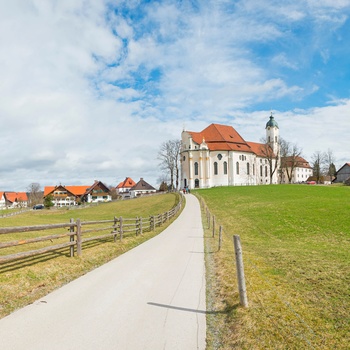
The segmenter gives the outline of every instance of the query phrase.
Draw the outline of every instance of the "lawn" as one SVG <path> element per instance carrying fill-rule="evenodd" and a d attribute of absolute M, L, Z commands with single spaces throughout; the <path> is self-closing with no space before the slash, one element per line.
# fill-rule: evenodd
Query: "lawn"
<path fill-rule="evenodd" d="M 270 186 L 238 187 L 225 187 L 196 191 L 196 194 L 204 199 L 211 212 L 215 216 L 217 224 L 223 226 L 223 246 L 219 252 L 217 238 L 212 238 L 212 231 L 206 230 L 205 236 L 207 273 L 208 341 L 208 349 L 348 349 L 350 341 L 350 236 L 350 187 L 291 185 L 274 185 Z M 232 238 L 234 234 L 240 235 L 242 245 L 249 306 L 246 310 L 238 305 L 239 299 L 235 274 L 234 256 Z"/>
<path fill-rule="evenodd" d="M 110 239 L 100 243 L 93 242 L 83 247 L 83 253 L 81 257 L 69 257 L 69 248 L 60 251 L 44 254 L 38 257 L 30 258 L 0 265 L 0 319 L 16 309 L 29 304 L 53 290 L 65 284 L 125 252 L 161 232 L 168 225 L 164 225 L 151 232 L 146 232 L 142 235 L 125 234 L 122 241 Z M 70 218 L 79 219 L 83 221 L 112 220 L 114 216 L 126 218 L 147 217 L 168 211 L 178 203 L 179 198 L 178 194 L 164 194 L 150 197 L 143 197 L 138 199 L 101 204 L 87 208 L 58 209 L 31 211 L 15 216 L 0 219 L 0 227 L 27 226 L 69 222 Z M 18 234 L 0 235 L 0 242 L 15 240 L 22 238 L 32 237 L 34 233 L 22 233 Z M 2 255 L 13 253 L 13 248 L 0 249 Z M 43 230 L 35 234 L 39 236 L 46 235 Z M 22 249 L 28 250 L 34 248 L 22 245 Z"/>

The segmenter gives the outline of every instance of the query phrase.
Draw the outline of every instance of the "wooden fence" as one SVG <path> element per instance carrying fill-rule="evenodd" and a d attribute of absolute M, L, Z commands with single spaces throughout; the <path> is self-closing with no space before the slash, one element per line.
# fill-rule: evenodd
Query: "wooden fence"
<path fill-rule="evenodd" d="M 131 234 L 141 235 L 145 232 L 154 231 L 156 227 L 161 226 L 175 216 L 181 208 L 182 204 L 182 197 L 181 195 L 179 203 L 167 212 L 146 218 L 139 217 L 133 218 L 114 217 L 112 220 L 92 221 L 84 221 L 71 219 L 69 223 L 34 226 L 10 227 L 0 228 L 0 235 L 13 234 L 19 234 L 32 232 L 33 237 L 4 242 L 0 242 L 0 249 L 11 248 L 35 243 L 40 244 L 43 242 L 57 240 L 62 243 L 43 247 L 33 250 L 28 250 L 0 256 L 0 264 L 2 264 L 16 260 L 35 256 L 69 247 L 70 256 L 73 257 L 75 253 L 80 257 L 82 253 L 83 244 L 93 241 L 103 241 L 111 239 L 115 241 L 123 239 L 124 235 Z M 39 231 L 48 231 L 53 234 L 38 237 L 36 233 Z M 65 232 L 56 232 L 65 229 Z"/>

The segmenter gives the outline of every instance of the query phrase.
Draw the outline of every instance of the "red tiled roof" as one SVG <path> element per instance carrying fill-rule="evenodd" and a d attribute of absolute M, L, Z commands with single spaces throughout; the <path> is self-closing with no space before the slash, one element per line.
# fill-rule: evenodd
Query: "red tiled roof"
<path fill-rule="evenodd" d="M 254 152 L 257 156 L 262 157 L 267 157 L 266 147 L 267 145 L 260 143 L 251 142 L 247 142 L 247 143 L 250 147 L 253 153 Z M 272 148 L 271 151 L 272 153 Z"/>
<path fill-rule="evenodd" d="M 118 189 L 121 188 L 130 188 L 136 185 L 136 184 L 130 177 L 126 177 L 126 179 L 118 184 L 116 188 Z"/>
<path fill-rule="evenodd" d="M 86 186 L 64 186 L 68 191 L 75 195 L 79 196 L 84 194 L 91 186 L 87 185 L 88 186 L 84 185 Z"/>
<path fill-rule="evenodd" d="M 47 195 L 52 193 L 55 189 L 60 188 L 60 187 L 67 190 L 68 191 L 72 194 L 76 196 L 80 196 L 84 194 L 91 186 L 63 186 L 59 185 L 61 186 L 45 186 L 44 191 L 44 196 L 48 196 Z"/>
<path fill-rule="evenodd" d="M 52 192 L 53 192 L 53 190 L 58 186 L 45 186 L 44 189 L 44 196 L 46 196 Z"/>
<path fill-rule="evenodd" d="M 5 194 L 6 198 L 9 202 L 13 203 L 17 201 L 28 201 L 28 198 L 26 193 L 24 192 L 6 192 Z"/>
<path fill-rule="evenodd" d="M 211 124 L 205 129 L 201 132 L 189 132 L 194 142 L 200 144 L 204 141 L 208 146 L 209 150 L 213 151 L 218 150 L 232 150 L 246 152 L 252 152 L 248 144 L 232 126 L 223 125 L 219 124 Z"/>
<path fill-rule="evenodd" d="M 265 145 L 260 143 L 250 142 L 246 142 L 236 130 L 231 126 L 224 125 L 218 124 L 211 124 L 205 129 L 201 132 L 188 132 L 191 136 L 194 142 L 200 145 L 204 140 L 208 147 L 212 151 L 237 151 L 254 153 L 258 156 L 262 157 L 266 157 L 263 151 Z"/>
<path fill-rule="evenodd" d="M 297 157 L 295 157 L 294 162 L 296 165 L 296 167 L 303 168 L 312 168 L 307 161 L 303 158 L 299 156 Z M 287 167 L 291 167 L 293 162 L 293 157 L 291 156 L 287 157 L 284 157 L 281 159 L 282 161 Z"/>

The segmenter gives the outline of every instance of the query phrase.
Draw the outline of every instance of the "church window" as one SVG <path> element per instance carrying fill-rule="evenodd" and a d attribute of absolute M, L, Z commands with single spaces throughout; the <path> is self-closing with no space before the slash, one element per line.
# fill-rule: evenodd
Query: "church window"
<path fill-rule="evenodd" d="M 255 175 L 255 164 L 253 164 L 253 175 Z"/>
<path fill-rule="evenodd" d="M 275 141 L 277 144 L 277 140 L 278 140 L 276 135 L 275 137 Z"/>
<path fill-rule="evenodd" d="M 217 157 L 220 161 L 222 159 L 222 155 L 220 154 L 218 154 Z"/>
<path fill-rule="evenodd" d="M 214 175 L 218 175 L 218 163 L 216 162 L 214 162 Z"/>
<path fill-rule="evenodd" d="M 198 175 L 198 164 L 196 161 L 194 164 L 194 171 L 195 175 Z"/>
<path fill-rule="evenodd" d="M 268 175 L 268 169 L 266 165 L 265 167 L 265 177 L 269 176 Z"/>
<path fill-rule="evenodd" d="M 227 175 L 227 163 L 226 160 L 223 164 L 224 174 Z"/>
<path fill-rule="evenodd" d="M 251 164 L 247 163 L 247 175 L 250 175 L 250 165 Z"/>
<path fill-rule="evenodd" d="M 236 174 L 239 175 L 239 162 L 236 162 Z"/>
<path fill-rule="evenodd" d="M 260 169 L 260 175 L 262 178 L 263 174 L 263 167 L 261 164 Z"/>
<path fill-rule="evenodd" d="M 186 159 L 185 155 L 184 157 L 183 155 L 183 161 L 187 160 Z"/>
<path fill-rule="evenodd" d="M 268 143 L 272 142 L 271 141 L 271 139 L 269 135 L 268 137 Z"/>

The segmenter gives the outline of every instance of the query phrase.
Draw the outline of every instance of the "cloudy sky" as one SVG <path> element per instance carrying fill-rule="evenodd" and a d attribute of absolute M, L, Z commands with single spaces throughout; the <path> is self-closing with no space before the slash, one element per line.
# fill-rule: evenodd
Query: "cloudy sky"
<path fill-rule="evenodd" d="M 281 137 L 302 147 L 304 157 L 309 160 L 315 151 L 334 150 L 337 168 L 350 160 L 350 20 L 350 0 L 166 0 L 162 1 L 120 0 L 0 0 L 0 190 L 23 191 L 34 181 L 42 186 L 62 184 L 67 185 L 92 184 L 95 179 L 114 186 L 128 176 L 137 181 L 141 177 L 156 187 L 160 173 L 157 157 L 161 142 L 181 138 L 181 130 L 200 131 L 212 123 L 231 124 L 245 140 L 259 142 L 265 135 L 265 125 L 272 110 L 279 125 Z"/>

